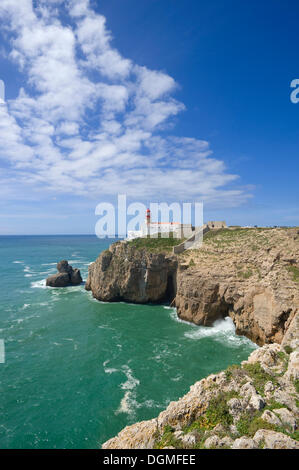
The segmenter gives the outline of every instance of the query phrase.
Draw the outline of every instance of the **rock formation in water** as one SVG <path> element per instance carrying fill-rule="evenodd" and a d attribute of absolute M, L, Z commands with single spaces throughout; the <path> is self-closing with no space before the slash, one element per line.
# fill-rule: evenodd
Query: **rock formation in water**
<path fill-rule="evenodd" d="M 197 250 L 188 250 L 176 256 L 169 251 L 164 252 L 152 251 L 153 239 L 150 245 L 152 249 L 140 248 L 132 242 L 118 242 L 102 253 L 90 267 L 86 287 L 98 300 L 111 301 L 121 300 L 139 303 L 169 301 L 176 307 L 179 318 L 201 325 L 209 326 L 216 320 L 229 315 L 235 323 L 237 334 L 245 336 L 260 345 L 267 343 L 287 341 L 293 347 L 298 340 L 299 322 L 298 314 L 299 298 L 298 282 L 299 278 L 298 258 L 299 252 L 299 240 L 298 229 L 227 229 L 208 233 L 204 238 L 203 247 Z"/>
<path fill-rule="evenodd" d="M 110 246 L 109 250 L 104 251 L 89 267 L 89 273 L 85 288 L 92 291 L 93 296 L 98 300 L 107 301 L 125 301 L 137 303 L 155 303 L 171 301 L 174 299 L 176 289 L 175 284 L 176 274 L 178 262 L 176 256 L 168 256 L 163 253 L 155 253 L 145 250 L 140 250 L 129 243 L 118 242 Z"/>
<path fill-rule="evenodd" d="M 78 285 L 82 283 L 82 276 L 81 278 L 80 270 L 69 265 L 67 260 L 61 260 L 57 265 L 58 273 L 50 276 L 46 279 L 46 285 L 52 287 L 62 287 L 73 286 Z"/>
<path fill-rule="evenodd" d="M 190 391 L 177 402 L 171 402 L 165 411 L 161 412 L 157 418 L 127 426 L 115 437 L 103 444 L 103 449 L 149 449 L 153 448 L 164 449 L 224 448 L 239 449 L 247 448 L 292 449 L 299 449 L 297 423 L 298 425 L 299 371 L 299 350 L 291 352 L 290 348 L 283 349 L 280 344 L 270 344 L 256 350 L 239 366 L 231 366 L 225 371 L 215 375 L 211 375 L 191 386 Z"/>

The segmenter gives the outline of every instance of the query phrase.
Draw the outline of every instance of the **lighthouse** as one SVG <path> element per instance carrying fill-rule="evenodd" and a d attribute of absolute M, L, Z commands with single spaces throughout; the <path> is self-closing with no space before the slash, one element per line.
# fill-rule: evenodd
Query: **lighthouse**
<path fill-rule="evenodd" d="M 147 209 L 146 212 L 146 216 L 145 221 L 148 226 L 151 222 L 151 220 L 150 209 Z"/>

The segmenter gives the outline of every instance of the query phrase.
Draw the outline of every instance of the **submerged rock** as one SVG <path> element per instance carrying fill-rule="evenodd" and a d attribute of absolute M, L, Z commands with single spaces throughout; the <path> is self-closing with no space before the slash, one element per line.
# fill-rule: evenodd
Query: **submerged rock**
<path fill-rule="evenodd" d="M 82 280 L 79 268 L 74 268 L 70 265 L 69 265 L 67 260 L 61 260 L 57 265 L 58 273 L 50 276 L 46 279 L 46 285 L 52 287 L 64 287 L 81 284 Z"/>

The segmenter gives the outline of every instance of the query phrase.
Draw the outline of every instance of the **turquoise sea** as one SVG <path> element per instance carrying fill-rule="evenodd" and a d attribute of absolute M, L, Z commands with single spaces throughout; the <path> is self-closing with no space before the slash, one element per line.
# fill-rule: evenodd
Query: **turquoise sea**
<path fill-rule="evenodd" d="M 91 236 L 39 236 L 9 237 L 1 236 L 0 240 L 1 280 L 0 315 L 0 338 L 5 340 L 6 363 L 0 365 L 0 448 L 96 448 L 127 425 L 136 421 L 155 417 L 172 400 L 176 400 L 188 391 L 194 382 L 233 363 L 241 363 L 256 346 L 246 339 L 236 336 L 230 319 L 220 321 L 211 328 L 199 327 L 178 320 L 174 309 L 161 305 L 136 305 L 121 303 L 109 304 L 96 301 L 82 286 L 57 289 L 45 288 L 45 278 L 56 271 L 56 262 L 67 258 L 72 266 L 80 268 L 82 276 L 86 280 L 88 265 L 112 242 Z"/>

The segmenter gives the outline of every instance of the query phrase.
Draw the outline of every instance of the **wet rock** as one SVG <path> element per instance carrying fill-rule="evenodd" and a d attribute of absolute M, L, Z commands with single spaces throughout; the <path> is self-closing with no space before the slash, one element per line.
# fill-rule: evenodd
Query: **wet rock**
<path fill-rule="evenodd" d="M 62 260 L 57 263 L 57 267 L 58 273 L 50 276 L 46 280 L 46 285 L 52 287 L 64 287 L 81 284 L 82 280 L 81 274 L 79 269 L 75 268 L 73 269 L 71 265 L 69 265 L 67 260 Z"/>
<path fill-rule="evenodd" d="M 46 281 L 46 285 L 52 287 L 65 287 L 70 285 L 70 281 L 69 274 L 65 272 L 60 272 L 62 273 L 55 274 L 51 276 L 48 277 Z"/>

